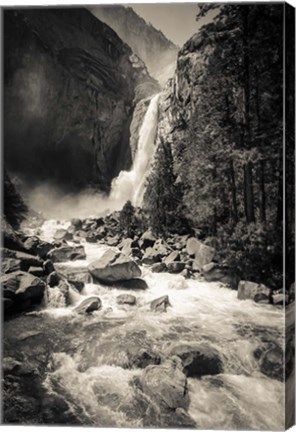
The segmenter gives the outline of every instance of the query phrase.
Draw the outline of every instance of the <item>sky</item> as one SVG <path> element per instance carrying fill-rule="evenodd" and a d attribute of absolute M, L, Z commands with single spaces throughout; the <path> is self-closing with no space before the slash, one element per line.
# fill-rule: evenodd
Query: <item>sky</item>
<path fill-rule="evenodd" d="M 197 3 L 169 3 L 165 4 L 157 3 L 155 4 L 130 4 L 137 14 L 144 18 L 146 22 L 150 22 L 155 28 L 161 30 L 167 38 L 179 46 L 181 46 L 205 23 L 210 21 L 216 12 L 209 13 L 207 18 L 204 19 L 197 23 L 195 19 L 198 10 Z"/>

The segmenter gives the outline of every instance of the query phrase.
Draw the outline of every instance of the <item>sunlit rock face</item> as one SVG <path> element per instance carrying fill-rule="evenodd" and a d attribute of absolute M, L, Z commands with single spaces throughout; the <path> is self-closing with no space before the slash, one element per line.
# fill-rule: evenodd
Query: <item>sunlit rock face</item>
<path fill-rule="evenodd" d="M 112 179 L 122 170 L 130 167 L 132 158 L 129 144 L 130 128 L 134 107 L 140 99 L 150 96 L 158 91 L 158 84 L 148 73 L 145 65 L 117 35 L 114 31 L 94 17 L 91 13 L 84 9 L 41 9 L 5 10 L 4 15 L 4 63 L 5 67 L 4 98 L 4 136 L 5 158 L 9 170 L 17 174 L 29 183 L 54 183 L 67 190 L 81 189 L 88 185 L 96 185 L 102 190 L 108 190 Z"/>
<path fill-rule="evenodd" d="M 118 34 L 120 38 L 128 44 L 132 49 L 145 63 L 151 75 L 159 81 L 161 85 L 164 85 L 168 78 L 172 77 L 175 69 L 178 47 L 164 36 L 162 32 L 156 29 L 142 18 L 130 7 L 119 5 L 102 5 L 89 7 L 94 15 L 107 24 Z"/>

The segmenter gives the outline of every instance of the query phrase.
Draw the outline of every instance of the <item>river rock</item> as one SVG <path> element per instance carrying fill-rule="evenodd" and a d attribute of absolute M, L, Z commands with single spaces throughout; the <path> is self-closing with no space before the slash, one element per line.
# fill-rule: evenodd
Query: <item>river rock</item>
<path fill-rule="evenodd" d="M 238 285 L 239 281 L 238 276 L 236 275 L 228 269 L 220 266 L 216 263 L 211 262 L 202 267 L 202 274 L 206 281 L 209 282 L 214 282 L 218 281 L 230 286 L 231 288 L 236 289 Z"/>
<path fill-rule="evenodd" d="M 58 229 L 54 235 L 54 239 L 59 241 L 64 240 L 71 240 L 73 237 L 74 236 L 65 229 Z"/>
<path fill-rule="evenodd" d="M 55 271 L 55 269 L 54 265 L 51 260 L 47 260 L 45 261 L 44 261 L 43 265 L 43 269 L 45 274 L 48 275 L 53 272 Z"/>
<path fill-rule="evenodd" d="M 57 286 L 59 283 L 61 278 L 60 277 L 56 271 L 54 271 L 50 273 L 47 278 L 47 284 L 51 287 Z"/>
<path fill-rule="evenodd" d="M 31 254 L 36 255 L 37 253 L 37 248 L 40 242 L 39 238 L 34 236 L 30 237 L 28 237 L 24 242 L 24 246 L 28 253 Z"/>
<path fill-rule="evenodd" d="M 149 248 L 147 247 L 152 247 L 156 241 L 156 237 L 153 234 L 151 230 L 147 230 L 141 237 L 139 241 L 139 246 L 144 249 Z"/>
<path fill-rule="evenodd" d="M 19 235 L 6 220 L 4 216 L 2 219 L 1 217 L 1 229 L 3 245 L 6 248 L 18 251 L 25 251 L 25 248 L 20 236 Z"/>
<path fill-rule="evenodd" d="M 74 312 L 75 311 L 80 314 L 83 313 L 90 313 L 97 310 L 101 309 L 102 305 L 101 301 L 99 297 L 89 297 L 81 302 L 79 305 L 74 308 Z"/>
<path fill-rule="evenodd" d="M 74 218 L 71 220 L 71 224 L 75 229 L 76 231 L 81 229 L 82 227 L 82 221 L 78 218 Z"/>
<path fill-rule="evenodd" d="M 273 294 L 272 295 L 272 303 L 277 306 L 283 306 L 288 305 L 289 301 L 289 294 L 287 293 L 275 293 Z"/>
<path fill-rule="evenodd" d="M 82 260 L 86 258 L 86 256 L 85 251 L 83 246 L 60 246 L 62 247 L 55 248 L 49 252 L 48 257 L 50 259 L 54 262 L 64 262 L 69 261 Z"/>
<path fill-rule="evenodd" d="M 35 276 L 40 277 L 40 278 L 44 276 L 44 272 L 42 267 L 30 266 L 28 270 L 28 274 L 29 273 Z"/>
<path fill-rule="evenodd" d="M 128 359 L 128 363 L 127 368 L 139 368 L 143 369 L 150 365 L 156 365 L 160 364 L 161 360 L 160 355 L 151 349 L 149 348 L 143 348 L 136 345 L 128 345 L 126 350 L 126 354 Z"/>
<path fill-rule="evenodd" d="M 166 257 L 164 261 L 167 266 L 169 264 L 176 261 L 180 261 L 180 255 L 179 251 L 174 251 L 172 252 Z"/>
<path fill-rule="evenodd" d="M 178 273 L 182 272 L 185 268 L 185 263 L 183 262 L 174 261 L 176 262 L 171 262 L 167 264 L 167 269 L 168 273 Z"/>
<path fill-rule="evenodd" d="M 122 304 L 135 305 L 136 303 L 136 297 L 134 295 L 128 294 L 122 294 L 118 296 L 117 295 L 116 300 L 117 304 L 122 305 Z"/>
<path fill-rule="evenodd" d="M 187 253 L 190 255 L 195 257 L 196 264 L 200 270 L 203 266 L 204 266 L 212 261 L 214 257 L 216 252 L 214 248 L 206 245 L 201 242 L 197 239 L 193 237 L 191 237 L 187 240 L 186 249 Z"/>
<path fill-rule="evenodd" d="M 250 299 L 254 300 L 256 295 L 259 294 L 263 294 L 269 298 L 270 298 L 271 294 L 271 290 L 269 288 L 262 284 L 258 284 L 253 282 L 240 280 L 238 287 L 238 293 L 237 298 L 241 300 Z"/>
<path fill-rule="evenodd" d="M 217 350 L 210 345 L 206 343 L 197 343 L 191 344 L 179 344 L 172 347 L 169 351 L 169 355 L 177 355 L 182 361 L 183 370 L 186 375 L 190 377 L 199 377 L 205 375 L 213 375 L 218 374 L 223 372 L 223 364 L 220 356 Z"/>
<path fill-rule="evenodd" d="M 86 234 L 85 238 L 86 242 L 91 243 L 96 243 L 97 241 L 97 237 L 96 233 L 92 231 L 88 231 Z"/>
<path fill-rule="evenodd" d="M 151 271 L 156 273 L 165 272 L 167 271 L 167 267 L 165 263 L 163 262 L 159 262 L 161 263 L 154 263 L 151 267 Z"/>
<path fill-rule="evenodd" d="M 59 274 L 63 276 L 68 280 L 72 282 L 76 282 L 91 283 L 92 281 L 92 277 L 88 270 L 88 268 L 83 266 L 73 267 L 69 267 L 65 265 L 61 264 L 57 264 L 56 267 Z"/>
<path fill-rule="evenodd" d="M 134 278 L 136 279 L 124 280 L 117 282 L 119 283 L 114 283 L 114 286 L 119 288 L 130 289 L 140 290 L 144 290 L 148 288 L 148 286 L 145 280 L 138 278 Z"/>
<path fill-rule="evenodd" d="M 9 310 L 15 311 L 20 310 L 24 310 L 30 307 L 31 304 L 40 303 L 43 297 L 45 290 L 46 285 L 41 279 L 30 274 L 22 271 L 18 271 L 16 272 L 10 273 L 1 277 L 1 283 L 2 287 L 3 297 L 12 300 L 13 304 L 10 301 Z"/>
<path fill-rule="evenodd" d="M 132 259 L 125 255 L 120 252 L 110 249 L 108 249 L 102 256 L 101 258 L 89 264 L 88 269 L 92 276 L 101 281 L 107 283 L 111 283 L 133 279 L 137 278 L 141 275 L 141 271 L 139 267 Z"/>
<path fill-rule="evenodd" d="M 2 258 L 1 263 L 1 267 L 2 273 L 11 273 L 22 269 L 21 262 L 21 261 L 15 258 Z"/>
<path fill-rule="evenodd" d="M 263 374 L 273 379 L 277 380 L 282 381 L 284 376 L 284 352 L 280 347 L 276 346 L 268 350 L 261 356 L 260 363 L 260 369 Z"/>
<path fill-rule="evenodd" d="M 143 256 L 142 260 L 142 264 L 151 265 L 155 263 L 156 262 L 161 262 L 161 254 L 152 247 L 147 247 Z"/>
<path fill-rule="evenodd" d="M 182 408 L 187 409 L 189 405 L 189 399 L 187 387 L 187 381 L 186 377 L 180 368 L 180 365 L 178 359 L 170 360 L 163 364 L 159 365 L 150 365 L 145 368 L 142 375 L 139 379 L 139 384 L 143 392 L 148 395 L 151 399 L 159 405 L 161 409 L 170 410 L 174 410 L 178 408 Z"/>
<path fill-rule="evenodd" d="M 154 300 L 150 303 L 150 309 L 155 312 L 166 312 L 167 307 L 170 306 L 171 306 L 168 295 L 164 295 Z"/>
<path fill-rule="evenodd" d="M 261 304 L 270 304 L 270 297 L 263 293 L 257 293 L 259 294 L 255 294 L 254 299 L 255 302 Z"/>

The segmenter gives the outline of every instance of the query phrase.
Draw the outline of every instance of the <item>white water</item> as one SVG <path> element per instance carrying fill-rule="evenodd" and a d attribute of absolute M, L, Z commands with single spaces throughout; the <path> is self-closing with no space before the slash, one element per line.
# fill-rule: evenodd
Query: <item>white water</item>
<path fill-rule="evenodd" d="M 151 100 L 143 121 L 139 134 L 138 146 L 132 168 L 130 171 L 121 171 L 116 179 L 113 179 L 110 197 L 111 201 L 123 204 L 129 199 L 133 205 L 137 206 L 141 205 L 145 188 L 145 181 L 154 155 L 155 145 L 155 139 L 157 130 L 158 112 L 158 105 L 159 93 L 151 99 Z"/>
<path fill-rule="evenodd" d="M 75 324 L 79 323 L 79 332 L 76 352 L 71 354 L 61 351 L 54 354 L 55 369 L 47 375 L 46 385 L 50 392 L 58 387 L 60 392 L 70 395 L 72 401 L 82 407 L 86 415 L 96 424 L 103 426 L 143 427 L 141 413 L 130 416 L 130 412 L 137 413 L 137 394 L 130 382 L 135 375 L 140 375 L 143 371 L 126 369 L 127 359 L 125 349 L 132 334 L 140 345 L 149 340 L 152 348 L 165 357 L 171 345 L 180 342 L 203 342 L 218 350 L 223 362 L 224 372 L 216 377 L 206 376 L 201 379 L 189 378 L 188 383 L 190 400 L 189 413 L 200 429 L 233 429 L 278 430 L 284 428 L 284 384 L 263 375 L 253 354 L 255 349 L 269 343 L 283 346 L 284 336 L 284 313 L 272 306 L 256 304 L 251 301 L 239 301 L 235 292 L 218 283 L 209 283 L 196 280 L 186 280 L 179 275 L 153 273 L 146 267 L 142 267 L 142 277 L 148 284 L 148 290 L 130 292 L 137 297 L 137 306 L 121 306 L 116 304 L 116 296 L 128 291 L 91 283 L 86 285 L 80 294 L 74 293 L 71 306 L 66 308 L 61 301 L 57 308 L 49 307 L 42 313 L 54 320 L 66 319 Z M 79 315 L 72 309 L 86 297 L 98 295 L 102 302 L 102 309 L 89 317 Z M 86 267 L 88 263 L 100 257 L 107 247 L 94 244 L 84 243 L 88 259 L 60 264 L 72 267 Z M 150 311 L 150 301 L 167 293 L 172 307 L 165 313 L 154 313 Z M 54 230 L 54 221 L 43 225 L 42 238 L 49 240 Z M 105 322 L 112 326 L 98 334 L 98 326 Z M 59 299 L 55 292 L 53 296 L 53 305 Z"/>

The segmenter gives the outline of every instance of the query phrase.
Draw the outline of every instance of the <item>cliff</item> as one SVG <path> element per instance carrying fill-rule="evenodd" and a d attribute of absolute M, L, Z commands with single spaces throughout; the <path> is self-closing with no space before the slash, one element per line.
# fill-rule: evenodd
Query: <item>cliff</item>
<path fill-rule="evenodd" d="M 32 9 L 4 10 L 4 158 L 9 170 L 31 184 L 46 182 L 54 183 L 66 190 L 80 189 L 92 184 L 103 190 L 108 190 L 111 181 L 121 169 L 129 168 L 131 162 L 131 154 L 129 144 L 129 129 L 136 102 L 157 92 L 159 88 L 157 83 L 149 74 L 144 64 L 118 36 L 114 31 L 94 17 L 89 11 L 81 8 L 53 9 Z"/>
<path fill-rule="evenodd" d="M 107 5 L 103 6 L 94 6 L 90 8 L 91 12 L 97 17 L 111 27 L 119 36 L 123 40 L 132 48 L 133 52 L 139 56 L 145 63 L 151 75 L 159 81 L 161 85 L 165 84 L 168 78 L 172 77 L 174 72 L 177 57 L 178 47 L 166 38 L 162 32 L 156 29 L 142 18 L 130 7 L 115 5 L 110 6 Z"/>

